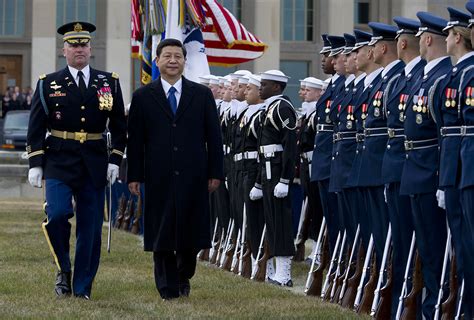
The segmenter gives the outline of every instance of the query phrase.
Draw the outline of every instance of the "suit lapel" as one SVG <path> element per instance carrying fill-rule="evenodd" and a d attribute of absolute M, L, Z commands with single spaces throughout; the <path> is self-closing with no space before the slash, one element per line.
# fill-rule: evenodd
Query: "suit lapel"
<path fill-rule="evenodd" d="M 151 94 L 154 98 L 156 101 L 158 105 L 171 120 L 175 117 L 174 116 L 171 110 L 171 108 L 167 99 L 163 88 L 161 82 L 161 78 L 158 78 L 158 79 L 152 82 L 151 85 L 151 91 L 150 89 Z"/>
<path fill-rule="evenodd" d="M 192 82 L 183 77 L 182 78 L 182 90 L 179 104 L 177 109 L 176 116 L 176 120 L 188 109 L 191 104 L 192 103 L 190 103 L 194 94 L 194 86 Z"/>

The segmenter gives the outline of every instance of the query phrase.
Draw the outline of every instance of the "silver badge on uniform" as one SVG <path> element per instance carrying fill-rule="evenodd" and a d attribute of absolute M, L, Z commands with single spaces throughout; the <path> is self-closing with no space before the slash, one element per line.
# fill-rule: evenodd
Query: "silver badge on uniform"
<path fill-rule="evenodd" d="M 404 115 L 402 111 L 399 115 L 399 120 L 400 122 L 404 122 Z"/>
<path fill-rule="evenodd" d="M 379 117 L 380 115 L 380 108 L 376 107 L 375 109 L 374 107 L 374 115 L 375 117 Z"/>
<path fill-rule="evenodd" d="M 328 123 L 332 123 L 331 122 L 329 115 L 327 115 L 325 120 L 327 124 Z"/>
<path fill-rule="evenodd" d="M 416 117 L 416 122 L 417 124 L 421 124 L 423 121 L 422 116 L 421 114 L 417 114 Z"/>
<path fill-rule="evenodd" d="M 353 125 L 352 121 L 347 121 L 346 126 L 346 128 L 350 130 L 351 128 L 352 130 Z"/>

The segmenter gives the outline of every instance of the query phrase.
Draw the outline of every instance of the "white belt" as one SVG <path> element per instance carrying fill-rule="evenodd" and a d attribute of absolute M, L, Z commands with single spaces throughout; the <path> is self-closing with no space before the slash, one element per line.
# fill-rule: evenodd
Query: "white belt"
<path fill-rule="evenodd" d="M 226 155 L 230 153 L 230 147 L 226 145 L 223 145 L 223 149 L 224 155 Z"/>
<path fill-rule="evenodd" d="M 245 160 L 252 159 L 257 159 L 258 157 L 258 152 L 256 151 L 246 151 L 248 152 L 239 153 L 234 155 L 234 161 L 237 162 L 242 160 L 243 159 L 247 159 Z"/>
<path fill-rule="evenodd" d="M 313 151 L 310 151 L 306 152 L 302 152 L 301 154 L 301 158 L 304 159 L 309 160 L 307 161 L 311 162 L 313 154 Z"/>
<path fill-rule="evenodd" d="M 275 152 L 282 152 L 283 150 L 283 146 L 279 144 L 272 144 L 270 145 L 260 146 L 260 148 L 259 149 L 261 154 L 266 158 L 270 158 L 274 157 Z"/>
<path fill-rule="evenodd" d="M 317 124 L 317 128 L 316 126 L 317 132 L 333 132 L 334 128 L 334 125 Z"/>

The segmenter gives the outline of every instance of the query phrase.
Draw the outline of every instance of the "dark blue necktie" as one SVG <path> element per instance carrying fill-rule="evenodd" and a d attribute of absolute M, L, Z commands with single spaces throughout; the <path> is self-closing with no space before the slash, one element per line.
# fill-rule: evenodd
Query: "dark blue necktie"
<path fill-rule="evenodd" d="M 171 86 L 168 92 L 168 101 L 171 107 L 173 114 L 176 114 L 177 108 L 177 102 L 175 94 L 176 90 L 177 89 L 172 86 Z"/>

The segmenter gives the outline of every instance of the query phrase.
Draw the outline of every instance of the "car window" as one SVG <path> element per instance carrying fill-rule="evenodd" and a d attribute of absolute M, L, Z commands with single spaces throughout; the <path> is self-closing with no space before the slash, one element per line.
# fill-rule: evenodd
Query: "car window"
<path fill-rule="evenodd" d="M 29 116 L 29 112 L 25 113 L 23 112 L 21 113 L 11 113 L 7 114 L 4 125 L 4 129 L 15 130 L 15 129 L 20 130 L 27 130 L 28 128 Z"/>

